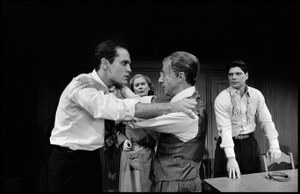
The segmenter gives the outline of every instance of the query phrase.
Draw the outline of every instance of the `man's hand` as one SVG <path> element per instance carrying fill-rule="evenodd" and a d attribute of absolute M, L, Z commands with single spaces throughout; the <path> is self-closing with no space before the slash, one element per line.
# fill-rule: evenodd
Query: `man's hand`
<path fill-rule="evenodd" d="M 121 89 L 121 94 L 126 98 L 136 98 L 140 96 L 136 94 L 132 91 L 131 90 L 128 86 L 124 85 L 122 87 L 121 85 L 120 91 Z"/>
<path fill-rule="evenodd" d="M 196 99 L 190 99 L 184 98 L 186 99 L 183 99 L 179 101 L 172 103 L 170 103 L 174 106 L 172 107 L 176 110 L 173 112 L 183 112 L 187 114 L 187 115 L 193 119 L 195 119 L 195 113 L 193 111 L 197 105 L 197 103 Z"/>
<path fill-rule="evenodd" d="M 276 148 L 272 148 L 268 150 L 266 154 L 266 156 L 270 155 L 270 159 L 272 163 L 273 162 L 277 159 L 281 157 L 281 150 Z"/>
<path fill-rule="evenodd" d="M 229 157 L 231 158 L 227 158 L 227 170 L 229 178 L 234 178 L 232 179 L 239 178 L 240 178 L 241 173 L 240 172 L 239 166 L 237 162 L 235 157 Z"/>
<path fill-rule="evenodd" d="M 196 115 L 200 114 L 198 113 L 198 109 L 199 111 L 201 109 L 201 105 L 203 104 L 199 103 L 200 100 L 201 102 L 200 97 L 200 96 L 196 90 L 191 97 L 187 97 L 190 99 L 196 99 L 197 103 L 198 101 L 197 105 L 193 110 Z"/>
<path fill-rule="evenodd" d="M 108 89 L 104 86 L 92 78 L 88 76 L 80 74 L 80 75 L 74 78 L 75 82 L 76 80 L 77 82 L 75 85 L 76 88 L 82 88 L 80 89 L 87 88 L 94 88 L 99 91 L 99 90 L 104 91 L 108 91 Z"/>

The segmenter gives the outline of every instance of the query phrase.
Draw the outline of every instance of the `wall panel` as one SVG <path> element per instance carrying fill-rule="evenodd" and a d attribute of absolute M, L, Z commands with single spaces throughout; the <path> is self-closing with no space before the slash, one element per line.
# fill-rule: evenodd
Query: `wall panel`
<path fill-rule="evenodd" d="M 263 94 L 265 98 L 266 103 L 271 114 L 274 123 L 280 137 L 278 137 L 281 149 L 284 152 L 292 152 L 294 157 L 295 164 L 298 164 L 298 84 L 296 80 L 297 76 L 295 72 L 285 73 L 286 72 L 279 73 L 265 74 L 262 72 L 254 72 L 253 75 L 252 81 L 253 86 L 260 90 Z M 257 134 L 262 153 L 266 152 L 268 148 L 267 142 L 260 127 L 261 126 L 257 126 Z"/>

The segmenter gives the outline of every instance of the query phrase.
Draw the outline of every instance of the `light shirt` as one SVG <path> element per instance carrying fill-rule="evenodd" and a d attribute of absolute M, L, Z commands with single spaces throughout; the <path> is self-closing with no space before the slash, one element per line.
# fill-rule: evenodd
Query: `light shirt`
<path fill-rule="evenodd" d="M 265 102 L 264 97 L 260 91 L 247 85 L 245 94 L 241 98 L 240 91 L 230 86 L 219 94 L 215 100 L 214 106 L 216 118 L 217 128 L 222 140 L 220 147 L 223 147 L 226 155 L 226 157 L 235 157 L 234 148 L 233 150 L 234 145 L 232 137 L 236 136 L 240 134 L 246 134 L 254 132 L 256 126 L 255 117 L 259 123 L 264 131 L 269 142 L 270 148 L 279 148 L 278 135 L 270 113 Z"/>
<path fill-rule="evenodd" d="M 112 120 L 119 122 L 122 120 L 132 120 L 135 113 L 135 104 L 139 102 L 139 99 L 119 99 L 112 93 L 105 94 L 106 92 L 102 91 L 98 91 L 94 88 L 76 88 L 75 85 L 78 82 L 73 79 L 64 90 L 60 98 L 56 112 L 54 129 L 52 131 L 50 139 L 51 144 L 67 147 L 74 150 L 94 150 L 100 148 L 104 145 L 104 134 L 105 128 L 104 123 L 104 119 Z M 97 74 L 94 69 L 93 72 L 85 75 L 94 79 L 106 87 L 107 87 Z"/>
<path fill-rule="evenodd" d="M 185 142 L 190 140 L 192 139 L 197 135 L 198 131 L 198 122 L 199 118 L 195 115 L 195 119 L 190 118 L 188 115 L 182 112 L 174 112 L 176 113 L 171 113 L 163 115 L 149 119 L 143 120 L 136 119 L 136 122 L 130 122 L 128 125 L 137 130 L 142 129 L 146 129 L 151 130 L 162 133 L 168 133 L 173 134 L 178 137 L 181 141 Z M 194 86 L 192 86 L 180 92 L 171 99 L 170 103 L 171 103 L 184 99 L 184 98 L 192 96 L 195 91 L 196 91 Z"/>

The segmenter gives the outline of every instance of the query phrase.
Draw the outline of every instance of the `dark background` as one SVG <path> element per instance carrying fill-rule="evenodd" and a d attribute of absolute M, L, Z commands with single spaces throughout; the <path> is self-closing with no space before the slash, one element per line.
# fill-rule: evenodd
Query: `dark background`
<path fill-rule="evenodd" d="M 68 80 L 80 73 L 91 71 L 90 61 L 93 49 L 102 41 L 111 37 L 117 37 L 122 38 L 128 42 L 133 66 L 135 61 L 143 60 L 154 61 L 160 61 L 167 55 L 177 50 L 183 50 L 195 54 L 201 62 L 208 64 L 226 64 L 237 58 L 245 60 L 254 71 L 278 72 L 298 71 L 298 4 L 296 0 L 254 1 L 215 1 L 184 1 L 36 1 L 1 1 L 1 113 L 2 171 L 2 183 L 15 178 L 22 177 L 24 183 L 22 190 L 32 191 L 39 190 L 40 166 L 40 160 L 47 160 L 48 154 L 43 148 L 43 142 L 40 131 L 38 106 L 39 102 L 38 92 L 42 82 L 46 80 L 48 84 L 59 77 L 66 76 Z"/>

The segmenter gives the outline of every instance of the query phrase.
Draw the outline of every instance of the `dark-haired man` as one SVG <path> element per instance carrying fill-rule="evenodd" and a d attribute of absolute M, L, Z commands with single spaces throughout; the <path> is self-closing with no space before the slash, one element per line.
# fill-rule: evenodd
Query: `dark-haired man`
<path fill-rule="evenodd" d="M 234 61 L 228 66 L 228 77 L 230 86 L 224 90 L 216 97 L 214 105 L 217 127 L 219 134 L 219 138 L 216 145 L 214 168 L 214 177 L 229 176 L 229 178 L 240 178 L 240 174 L 256 173 L 261 171 L 261 159 L 259 146 L 257 141 L 254 136 L 255 127 L 256 127 L 255 118 L 258 121 L 264 131 L 269 142 L 269 149 L 266 153 L 271 155 L 271 159 L 273 160 L 280 157 L 281 153 L 278 140 L 278 135 L 270 113 L 265 102 L 264 97 L 260 91 L 252 87 L 247 86 L 246 82 L 248 78 L 248 69 L 246 65 L 243 61 L 240 60 Z"/>

